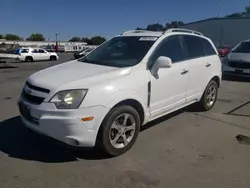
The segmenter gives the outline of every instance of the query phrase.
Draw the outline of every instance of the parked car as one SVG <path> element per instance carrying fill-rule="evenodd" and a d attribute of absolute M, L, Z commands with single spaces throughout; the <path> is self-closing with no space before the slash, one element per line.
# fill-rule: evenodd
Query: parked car
<path fill-rule="evenodd" d="M 153 120 L 194 103 L 198 103 L 201 110 L 210 110 L 216 104 L 217 92 L 221 82 L 221 62 L 215 46 L 210 39 L 197 32 L 184 29 L 171 29 L 164 32 L 138 31 L 129 31 L 104 43 L 84 58 L 48 68 L 33 74 L 27 79 L 18 103 L 23 123 L 30 129 L 75 147 L 92 147 L 97 146 L 110 155 L 117 156 L 129 150 L 135 142 L 140 130 L 141 126 Z"/>
<path fill-rule="evenodd" d="M 245 76 L 250 76 L 250 40 L 248 40 L 240 43 L 229 53 L 226 59 L 223 64 L 223 72 L 226 74 L 235 74 Z"/>
<path fill-rule="evenodd" d="M 77 59 L 81 58 L 87 55 L 92 51 L 94 50 L 91 48 L 87 49 L 86 49 L 82 51 L 74 53 L 74 58 Z"/>
<path fill-rule="evenodd" d="M 225 57 L 230 51 L 230 46 L 228 45 L 223 45 L 225 46 L 220 46 L 217 48 L 218 52 L 221 57 Z"/>
<path fill-rule="evenodd" d="M 31 62 L 35 61 L 48 60 L 55 61 L 59 59 L 59 57 L 57 53 L 51 52 L 47 52 L 46 50 L 39 48 L 22 48 L 19 50 L 19 54 L 18 59 L 21 61 Z"/>

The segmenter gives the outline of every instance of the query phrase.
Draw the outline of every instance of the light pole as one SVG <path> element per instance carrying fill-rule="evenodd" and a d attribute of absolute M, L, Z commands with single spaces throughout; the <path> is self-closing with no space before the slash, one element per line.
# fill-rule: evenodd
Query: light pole
<path fill-rule="evenodd" d="M 217 18 L 221 17 L 220 16 L 220 10 L 221 0 L 217 0 L 218 9 L 218 13 Z"/>
<path fill-rule="evenodd" d="M 56 35 L 56 43 L 55 50 L 57 54 L 59 50 L 58 41 L 58 33 L 54 34 Z"/>

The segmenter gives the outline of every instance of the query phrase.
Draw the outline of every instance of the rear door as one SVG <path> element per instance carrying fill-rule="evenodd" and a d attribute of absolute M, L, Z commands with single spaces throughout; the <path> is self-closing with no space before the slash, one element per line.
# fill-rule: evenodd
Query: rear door
<path fill-rule="evenodd" d="M 186 51 L 186 59 L 188 63 L 189 76 L 189 80 L 187 88 L 187 103 L 191 103 L 197 101 L 202 94 L 203 92 L 204 83 L 207 83 L 208 75 L 209 62 L 204 58 L 206 54 L 201 37 L 196 36 L 192 35 L 183 35 L 183 40 Z"/>

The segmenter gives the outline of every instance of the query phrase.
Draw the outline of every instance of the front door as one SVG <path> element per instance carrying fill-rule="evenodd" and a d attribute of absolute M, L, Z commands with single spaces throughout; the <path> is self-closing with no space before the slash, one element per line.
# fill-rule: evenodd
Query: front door
<path fill-rule="evenodd" d="M 150 63 L 149 68 L 152 68 L 153 64 L 158 57 L 162 56 L 169 57 L 172 61 L 172 67 L 168 68 L 162 68 L 158 70 L 158 74 L 156 77 L 151 74 L 151 86 L 150 105 L 151 119 L 156 118 L 173 110 L 184 105 L 186 102 L 186 97 L 187 85 L 189 77 L 188 66 L 187 62 L 184 61 L 184 57 L 182 45 L 179 36 L 172 36 L 165 39 L 155 51 L 150 59 Z"/>

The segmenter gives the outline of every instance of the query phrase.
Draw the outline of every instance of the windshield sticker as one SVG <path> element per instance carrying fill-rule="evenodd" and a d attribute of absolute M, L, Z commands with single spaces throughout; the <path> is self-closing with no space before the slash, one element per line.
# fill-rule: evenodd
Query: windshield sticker
<path fill-rule="evenodd" d="M 141 41 L 155 41 L 159 38 L 157 37 L 142 37 L 138 40 Z"/>

